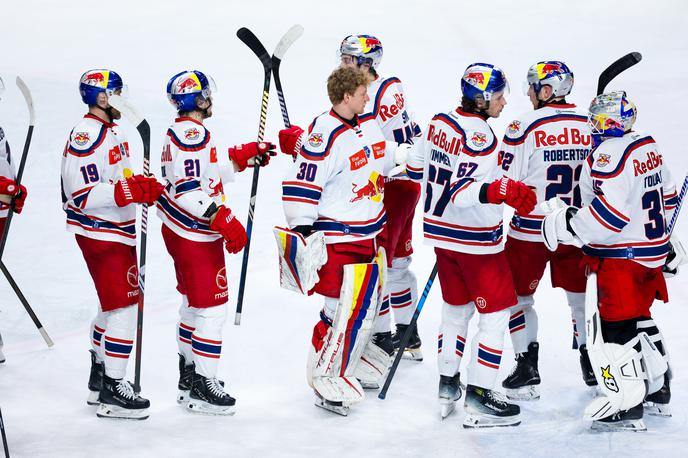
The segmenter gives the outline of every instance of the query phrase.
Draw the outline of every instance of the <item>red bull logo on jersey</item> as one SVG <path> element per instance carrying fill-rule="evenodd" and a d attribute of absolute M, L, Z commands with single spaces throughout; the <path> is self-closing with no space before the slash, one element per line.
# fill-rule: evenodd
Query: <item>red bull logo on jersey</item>
<path fill-rule="evenodd" d="M 633 160 L 634 176 L 638 176 L 644 174 L 657 168 L 661 166 L 663 162 L 662 155 L 655 152 L 648 152 L 646 155 L 647 159 L 645 161 L 641 161 L 636 159 Z"/>
<path fill-rule="evenodd" d="M 589 146 L 591 143 L 591 135 L 582 133 L 579 129 L 573 128 L 564 128 L 561 134 L 552 134 L 542 130 L 536 130 L 534 133 L 536 148 L 545 147 L 550 147 L 560 145 L 564 146 L 571 145 L 578 145 Z"/>
<path fill-rule="evenodd" d="M 86 145 L 89 141 L 90 137 L 88 132 L 76 132 L 74 135 L 74 141 L 78 146 L 82 146 Z"/>
<path fill-rule="evenodd" d="M 519 132 L 521 127 L 521 125 L 520 121 L 514 120 L 508 125 L 507 129 L 509 134 L 513 135 Z"/>
<path fill-rule="evenodd" d="M 404 98 L 402 94 L 394 94 L 394 103 L 390 105 L 381 105 L 379 113 L 380 118 L 383 122 L 397 115 L 403 111 L 405 104 Z"/>
<path fill-rule="evenodd" d="M 85 76 L 82 83 L 92 86 L 106 88 L 108 82 L 109 72 L 94 72 Z"/>
<path fill-rule="evenodd" d="M 316 148 L 322 145 L 323 141 L 323 134 L 321 133 L 313 133 L 309 136 L 308 140 L 308 144 L 312 147 Z"/>
<path fill-rule="evenodd" d="M 196 140 L 200 137 L 200 133 L 198 129 L 194 127 L 184 131 L 184 136 L 186 140 L 192 141 Z"/>
<path fill-rule="evenodd" d="M 354 182 L 352 185 L 352 192 L 355 196 L 349 202 L 356 202 L 361 200 L 367 198 L 375 202 L 381 202 L 384 192 L 384 176 L 379 174 L 375 171 L 373 171 L 368 179 L 367 183 L 364 185 L 359 187 Z"/>
<path fill-rule="evenodd" d="M 481 148 L 482 147 L 486 144 L 487 140 L 487 135 L 484 133 L 478 132 L 474 132 L 470 139 L 473 144 L 477 147 Z"/>
<path fill-rule="evenodd" d="M 222 181 L 218 179 L 218 181 L 216 184 L 212 178 L 209 178 L 210 197 L 221 196 L 224 194 Z"/>
<path fill-rule="evenodd" d="M 596 167 L 603 168 L 610 164 L 610 160 L 611 156 L 607 154 L 600 154 L 596 162 Z"/>
<path fill-rule="evenodd" d="M 435 125 L 431 124 L 428 130 L 428 140 L 439 149 L 449 154 L 458 156 L 461 143 L 457 137 L 453 137 L 450 142 L 447 139 L 447 133 L 440 128 L 439 131 Z"/>

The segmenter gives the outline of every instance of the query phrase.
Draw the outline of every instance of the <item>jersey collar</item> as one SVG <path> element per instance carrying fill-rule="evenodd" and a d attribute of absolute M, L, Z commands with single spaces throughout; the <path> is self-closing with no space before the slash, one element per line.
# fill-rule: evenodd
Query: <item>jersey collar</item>
<path fill-rule="evenodd" d="M 116 126 L 116 124 L 111 122 L 108 122 L 102 119 L 97 116 L 90 113 L 88 113 L 84 115 L 85 120 L 86 119 L 92 119 L 97 121 L 101 123 L 105 126 L 109 128 Z"/>
<path fill-rule="evenodd" d="M 175 119 L 175 122 L 189 121 L 197 124 L 203 126 L 203 123 L 197 120 L 190 117 L 179 117 Z"/>

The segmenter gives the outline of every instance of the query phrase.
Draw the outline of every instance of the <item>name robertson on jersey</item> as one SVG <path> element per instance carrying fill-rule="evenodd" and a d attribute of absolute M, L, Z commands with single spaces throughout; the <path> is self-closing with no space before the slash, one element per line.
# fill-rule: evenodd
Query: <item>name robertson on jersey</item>
<path fill-rule="evenodd" d="M 558 149 L 556 150 L 543 150 L 543 160 L 546 161 L 558 162 L 563 161 L 580 161 L 586 159 L 591 149 Z"/>

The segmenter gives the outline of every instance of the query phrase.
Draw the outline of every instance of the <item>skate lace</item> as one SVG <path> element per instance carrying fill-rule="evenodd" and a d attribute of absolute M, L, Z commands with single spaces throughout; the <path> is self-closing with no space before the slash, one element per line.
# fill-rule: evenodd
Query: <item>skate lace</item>
<path fill-rule="evenodd" d="M 225 393 L 222 386 L 217 378 L 207 378 L 206 381 L 206 385 L 213 395 L 220 397 L 224 397 L 228 395 Z"/>
<path fill-rule="evenodd" d="M 133 400 L 139 396 L 135 392 L 132 385 L 127 381 L 122 380 L 118 382 L 116 389 L 119 394 L 124 397 L 128 399 Z"/>
<path fill-rule="evenodd" d="M 487 396 L 493 403 L 501 408 L 506 408 L 507 404 L 507 398 L 503 393 L 491 390 L 487 392 Z"/>

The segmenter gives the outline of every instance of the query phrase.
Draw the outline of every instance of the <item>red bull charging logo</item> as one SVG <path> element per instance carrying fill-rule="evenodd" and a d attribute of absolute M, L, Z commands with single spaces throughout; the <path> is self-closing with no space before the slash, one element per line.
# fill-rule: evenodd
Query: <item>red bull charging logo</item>
<path fill-rule="evenodd" d="M 197 78 L 193 75 L 183 79 L 176 84 L 177 93 L 188 93 L 194 90 L 200 90 L 201 86 Z"/>
<path fill-rule="evenodd" d="M 368 182 L 364 185 L 359 187 L 354 183 L 352 186 L 352 192 L 355 196 L 349 202 L 356 202 L 361 200 L 367 198 L 375 202 L 381 202 L 384 192 L 384 176 L 377 173 L 378 172 L 373 171 L 368 179 Z"/>
<path fill-rule="evenodd" d="M 83 83 L 92 86 L 103 87 L 107 86 L 108 75 L 104 72 L 93 72 L 86 75 L 83 79 Z"/>

